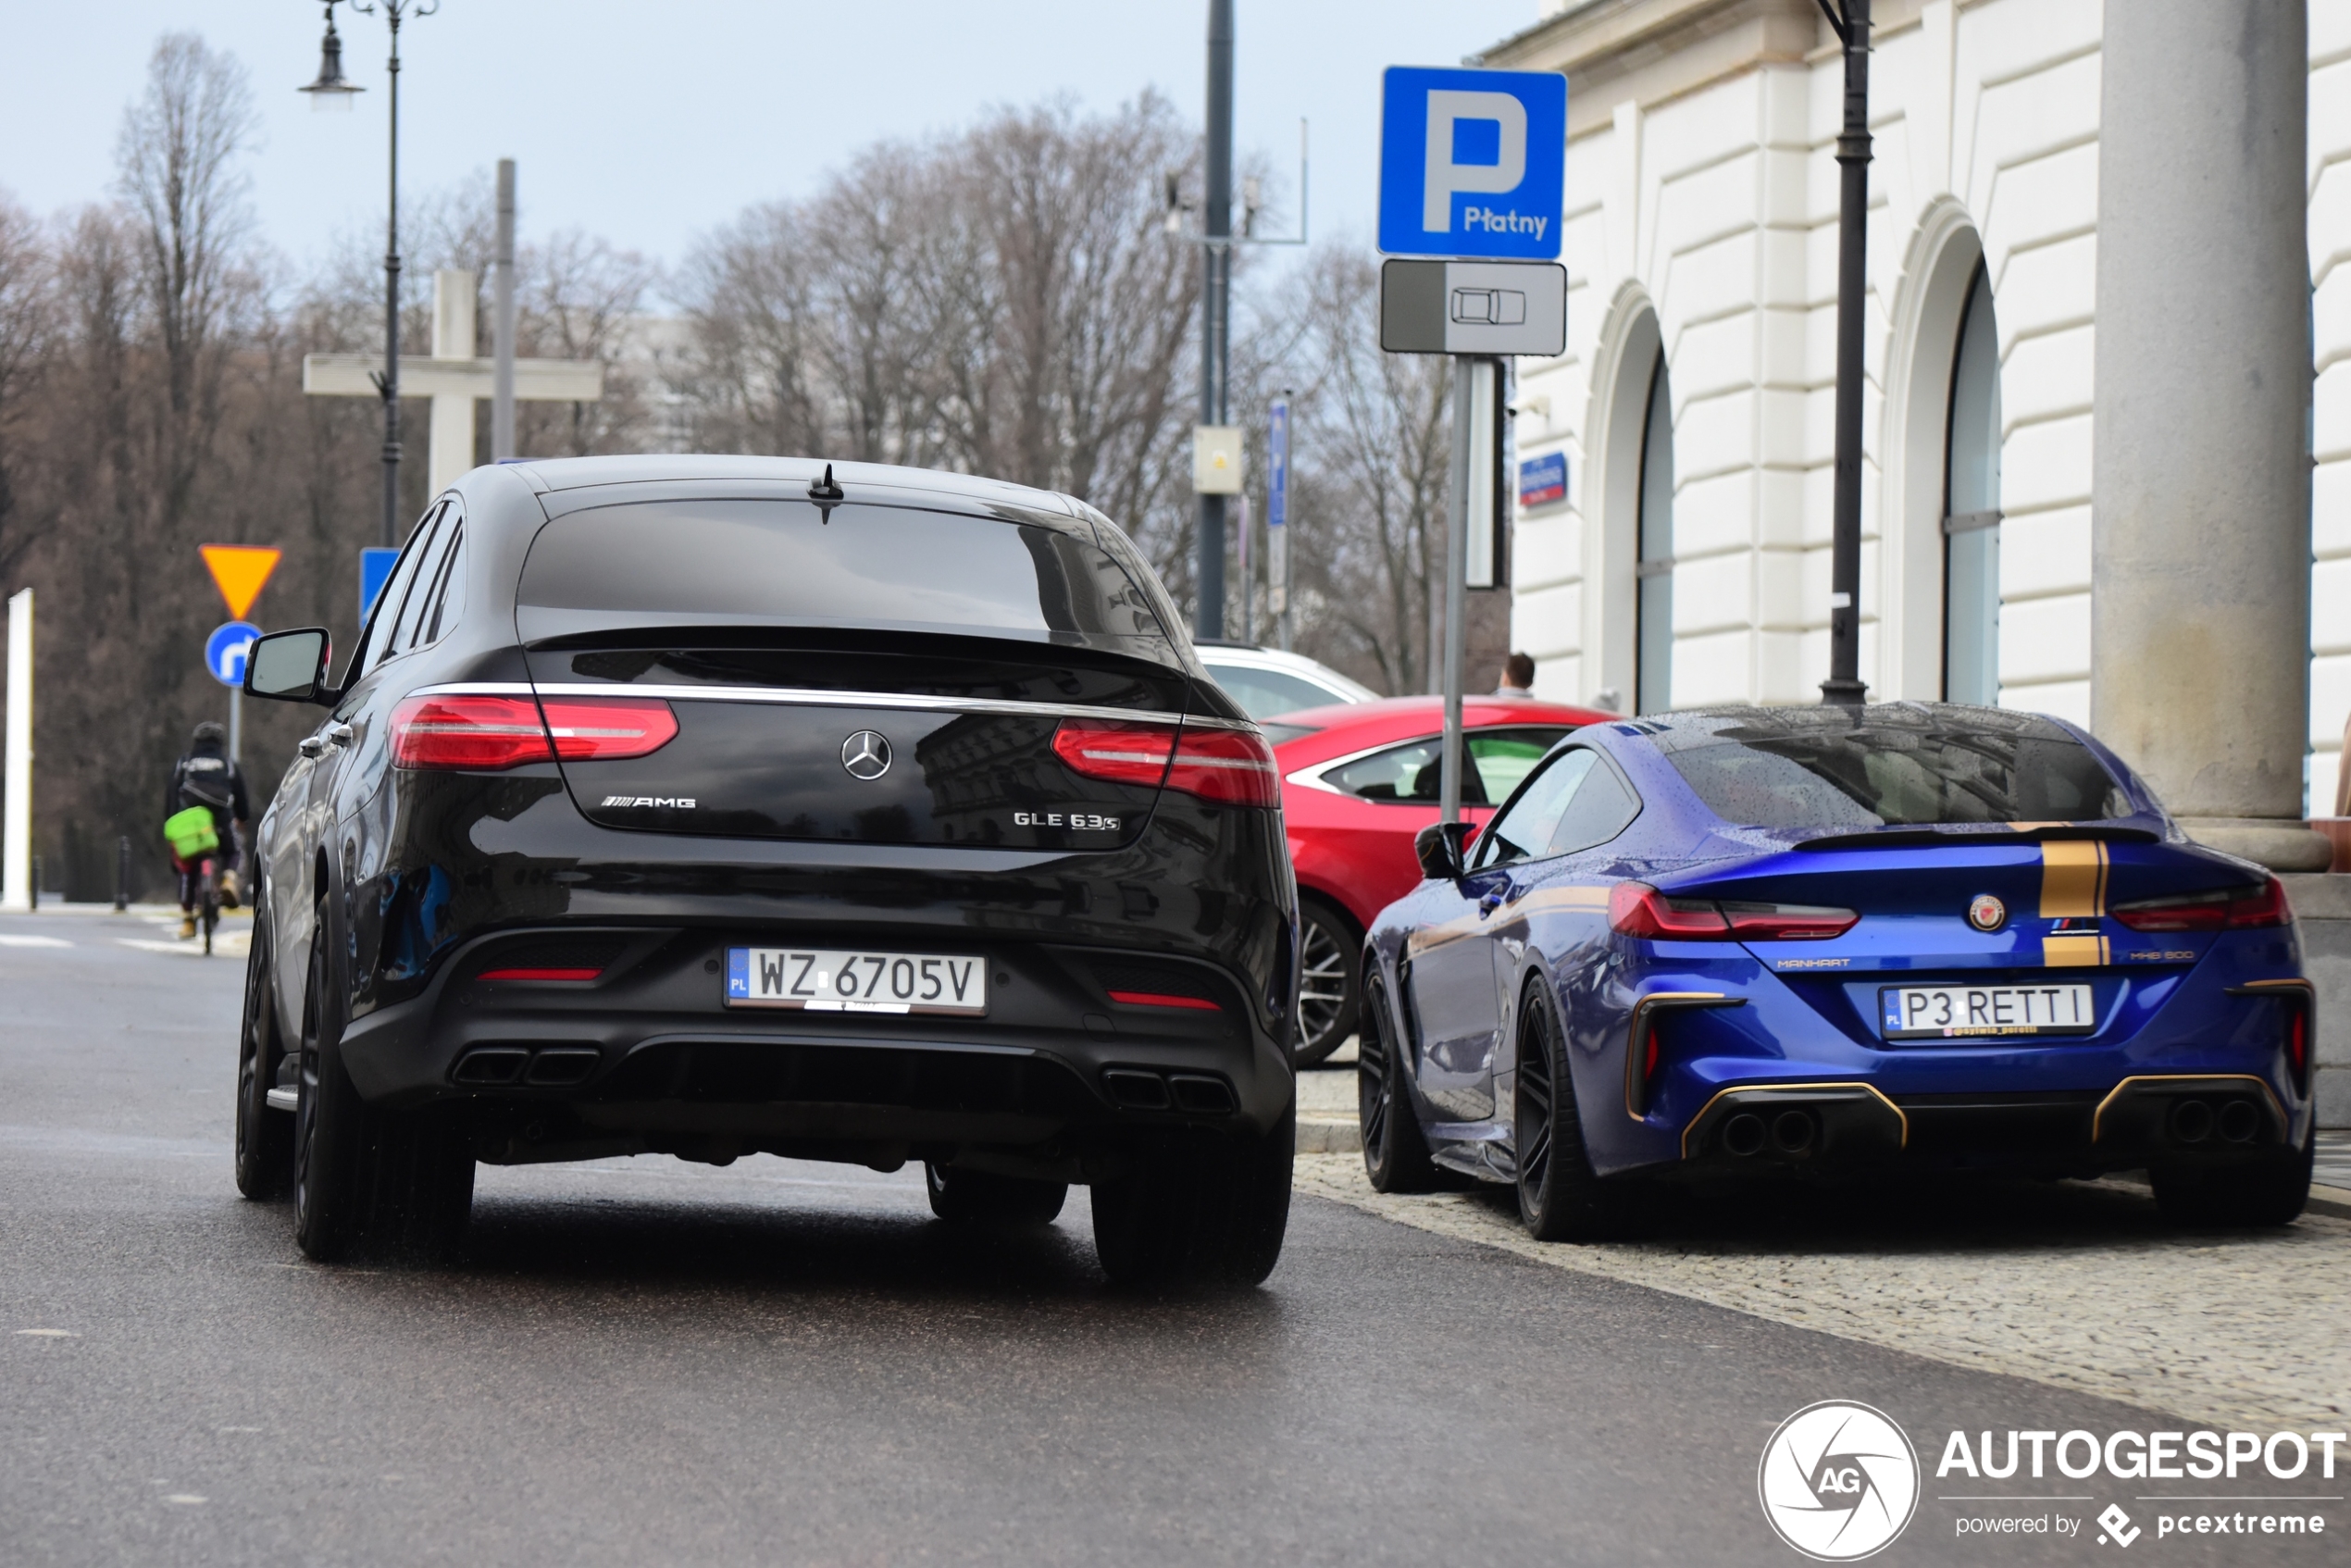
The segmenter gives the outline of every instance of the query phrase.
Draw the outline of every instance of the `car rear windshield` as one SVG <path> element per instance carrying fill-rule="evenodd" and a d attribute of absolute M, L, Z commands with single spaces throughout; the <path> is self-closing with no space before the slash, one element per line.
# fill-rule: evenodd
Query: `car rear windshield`
<path fill-rule="evenodd" d="M 771 500 L 689 500 L 610 505 L 558 516 L 543 527 L 531 546 L 516 592 L 528 638 L 614 624 L 616 616 L 692 625 L 736 621 L 890 628 L 1002 635 L 1074 634 L 1089 639 L 1165 635 L 1139 587 L 1088 538 L 1043 524 L 896 506 Z"/>
<path fill-rule="evenodd" d="M 1676 716 L 1660 726 L 1653 740 L 1710 810 L 1729 823 L 1762 828 L 1849 831 L 1885 827 L 2097 820 L 2132 815 L 2132 803 L 2092 753 L 2069 732 L 2045 717 L 1991 710 L 1886 706 L 1855 710 L 1794 709 Z"/>

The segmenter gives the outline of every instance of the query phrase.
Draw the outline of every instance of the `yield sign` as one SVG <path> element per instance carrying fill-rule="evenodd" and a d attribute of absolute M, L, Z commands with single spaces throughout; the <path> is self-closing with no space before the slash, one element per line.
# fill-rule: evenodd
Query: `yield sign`
<path fill-rule="evenodd" d="M 200 551 L 232 618 L 243 620 L 282 554 L 278 548 L 209 544 L 200 546 Z"/>

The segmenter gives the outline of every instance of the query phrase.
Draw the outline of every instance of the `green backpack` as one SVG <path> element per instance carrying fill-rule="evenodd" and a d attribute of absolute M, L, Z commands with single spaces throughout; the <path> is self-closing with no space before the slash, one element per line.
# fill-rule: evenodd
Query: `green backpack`
<path fill-rule="evenodd" d="M 162 829 L 175 854 L 184 862 L 216 851 L 219 842 L 215 819 L 210 807 L 198 805 L 180 811 L 167 819 Z"/>

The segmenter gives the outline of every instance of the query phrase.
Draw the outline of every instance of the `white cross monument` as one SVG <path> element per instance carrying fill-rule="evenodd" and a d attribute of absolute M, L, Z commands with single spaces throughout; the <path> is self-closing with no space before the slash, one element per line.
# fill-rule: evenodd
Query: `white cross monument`
<path fill-rule="evenodd" d="M 474 402 L 493 395 L 495 361 L 473 355 L 476 340 L 476 279 L 471 271 L 446 269 L 435 271 L 431 356 L 402 356 L 398 364 L 402 397 L 429 397 L 429 495 L 437 495 L 474 466 Z M 514 362 L 514 396 L 518 400 L 588 402 L 601 399 L 604 367 L 602 361 L 522 358 Z M 380 356 L 364 354 L 312 354 L 304 359 L 304 391 L 310 394 L 380 397 L 371 375 L 381 367 Z"/>

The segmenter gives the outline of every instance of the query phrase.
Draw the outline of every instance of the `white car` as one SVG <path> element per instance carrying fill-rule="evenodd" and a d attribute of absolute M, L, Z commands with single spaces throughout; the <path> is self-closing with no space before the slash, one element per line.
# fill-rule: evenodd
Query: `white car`
<path fill-rule="evenodd" d="M 1308 656 L 1245 644 L 1203 641 L 1196 643 L 1198 653 L 1215 681 L 1255 720 L 1312 707 L 1372 701 L 1379 694 Z"/>

